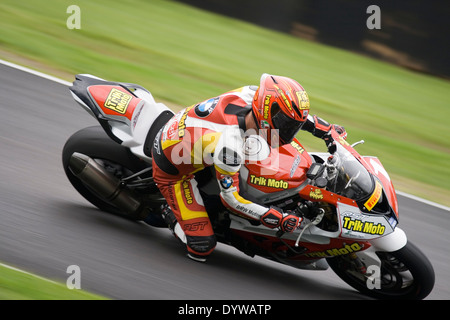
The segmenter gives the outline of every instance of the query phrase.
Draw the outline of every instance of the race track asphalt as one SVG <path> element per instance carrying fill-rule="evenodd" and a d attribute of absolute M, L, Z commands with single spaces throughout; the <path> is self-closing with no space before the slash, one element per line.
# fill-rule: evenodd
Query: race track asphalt
<path fill-rule="evenodd" d="M 95 208 L 76 192 L 65 177 L 61 162 L 61 151 L 66 140 L 77 130 L 97 124 L 71 97 L 67 86 L 0 64 L 0 261 L 45 277 L 65 283 L 69 275 L 66 271 L 71 264 L 81 267 L 81 288 L 115 299 L 182 300 L 236 300 L 240 299 L 261 300 L 304 300 L 367 299 L 342 281 L 331 271 L 313 271 L 299 270 L 259 258 L 251 258 L 233 248 L 219 244 L 211 258 L 204 265 L 185 258 L 183 249 L 168 231 L 129 221 L 103 213 Z M 427 299 L 446 300 L 450 298 L 449 254 L 450 242 L 450 211 L 400 196 L 400 226 L 407 234 L 409 239 L 425 252 L 435 268 L 437 285 Z"/>

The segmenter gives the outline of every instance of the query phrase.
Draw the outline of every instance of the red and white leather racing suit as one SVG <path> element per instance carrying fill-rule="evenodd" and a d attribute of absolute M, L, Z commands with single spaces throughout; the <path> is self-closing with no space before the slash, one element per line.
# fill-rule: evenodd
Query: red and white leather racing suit
<path fill-rule="evenodd" d="M 214 166 L 220 189 L 220 196 L 223 204 L 237 214 L 258 221 L 270 209 L 247 200 L 239 195 L 239 170 L 244 158 L 243 152 L 244 138 L 246 130 L 244 117 L 251 111 L 251 103 L 257 87 L 247 86 L 183 109 L 173 116 L 157 135 L 152 149 L 153 167 L 153 177 L 163 195 L 167 201 L 185 235 L 185 240 L 188 252 L 196 256 L 207 256 L 214 250 L 216 242 L 213 230 L 195 179 L 194 173 L 208 166 Z"/>

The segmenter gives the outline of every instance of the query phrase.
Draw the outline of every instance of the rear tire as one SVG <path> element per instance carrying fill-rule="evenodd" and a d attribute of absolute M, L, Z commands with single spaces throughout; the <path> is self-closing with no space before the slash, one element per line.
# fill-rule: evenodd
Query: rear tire
<path fill-rule="evenodd" d="M 328 258 L 327 261 L 333 271 L 343 280 L 348 284 L 357 290 L 371 297 L 378 299 L 424 299 L 432 291 L 435 281 L 435 275 L 433 267 L 427 257 L 412 243 L 408 242 L 403 248 L 393 252 L 377 252 L 378 257 L 381 259 L 380 278 L 381 281 L 379 289 L 369 289 L 366 280 L 356 276 L 350 272 L 351 266 L 348 260 L 343 256 Z"/>
<path fill-rule="evenodd" d="M 100 198 L 93 192 L 80 180 L 73 174 L 69 168 L 69 160 L 74 152 L 78 152 L 86 155 L 94 159 L 104 160 L 112 165 L 116 165 L 130 172 L 137 172 L 149 166 L 149 164 L 139 159 L 131 153 L 129 149 L 111 140 L 100 126 L 95 126 L 82 129 L 71 136 L 67 141 L 63 148 L 62 155 L 62 160 L 65 173 L 74 188 L 89 202 L 103 211 L 131 219 L 114 206 Z M 120 172 L 116 172 L 115 175 L 120 175 Z"/>

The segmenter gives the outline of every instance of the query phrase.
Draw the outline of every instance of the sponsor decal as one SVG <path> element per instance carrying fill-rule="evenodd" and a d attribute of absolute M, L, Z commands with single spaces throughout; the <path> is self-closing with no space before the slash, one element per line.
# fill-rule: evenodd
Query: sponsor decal
<path fill-rule="evenodd" d="M 381 185 L 377 180 L 376 183 L 375 189 L 373 193 L 370 197 L 364 204 L 364 205 L 369 211 L 373 209 L 373 208 L 376 204 L 380 198 L 382 193 L 382 187 Z"/>
<path fill-rule="evenodd" d="M 291 111 L 293 111 L 293 110 L 289 101 L 286 97 L 283 91 L 279 87 L 275 85 L 275 89 L 276 88 L 278 93 L 280 94 L 283 101 L 287 108 Z"/>
<path fill-rule="evenodd" d="M 265 224 L 270 226 L 275 227 L 279 226 L 280 222 L 280 217 L 275 215 L 271 213 L 268 214 L 263 216 L 262 219 L 263 220 Z"/>
<path fill-rule="evenodd" d="M 231 176 L 223 176 L 220 181 L 221 186 L 225 189 L 227 189 L 231 187 L 233 183 L 233 180 Z"/>
<path fill-rule="evenodd" d="M 178 129 L 178 121 L 175 117 L 174 119 L 171 119 L 169 123 L 167 125 L 167 129 L 165 139 L 172 140 L 174 140 L 175 137 Z"/>
<path fill-rule="evenodd" d="M 143 107 L 142 107 L 137 111 L 135 111 L 135 114 L 133 118 L 132 124 L 133 128 L 135 128 L 138 121 L 138 119 L 143 109 Z"/>
<path fill-rule="evenodd" d="M 263 129 L 268 129 L 270 128 L 270 124 L 266 121 L 265 120 L 261 120 L 260 123 L 260 127 Z"/>
<path fill-rule="evenodd" d="M 184 231 L 195 231 L 204 230 L 205 226 L 209 225 L 207 221 L 203 221 L 201 222 L 196 222 L 188 224 L 185 224 L 183 228 Z"/>
<path fill-rule="evenodd" d="M 178 134 L 179 138 L 183 137 L 185 134 L 185 130 L 186 126 L 185 122 L 187 117 L 188 112 L 194 107 L 192 106 L 188 107 L 187 107 L 183 113 L 178 123 Z"/>
<path fill-rule="evenodd" d="M 216 98 L 212 98 L 197 105 L 196 104 L 195 110 L 195 114 L 200 117 L 205 117 L 207 116 L 213 111 L 217 104 L 219 100 L 219 99 L 217 96 Z"/>
<path fill-rule="evenodd" d="M 396 226 L 398 222 L 397 221 L 394 217 L 390 217 L 388 221 L 392 228 L 395 229 Z"/>
<path fill-rule="evenodd" d="M 290 170 L 290 178 L 292 178 L 301 161 L 301 159 L 299 155 L 297 155 L 293 162 L 293 163 Z"/>
<path fill-rule="evenodd" d="M 268 119 L 269 113 L 270 105 L 269 105 L 271 97 L 273 97 L 270 95 L 266 95 L 264 101 L 264 110 L 263 115 L 264 119 Z"/>
<path fill-rule="evenodd" d="M 174 193 L 174 188 L 170 187 L 169 187 L 167 191 L 168 193 L 168 197 L 165 197 L 169 205 L 172 210 L 177 210 L 178 205 L 175 199 L 176 199 L 176 197 Z"/>
<path fill-rule="evenodd" d="M 385 231 L 386 227 L 382 224 L 381 223 L 375 224 L 373 222 L 369 221 L 364 221 L 356 219 L 353 219 L 349 217 L 343 217 L 343 228 L 351 231 L 364 233 L 374 235 L 383 235 Z"/>
<path fill-rule="evenodd" d="M 116 112 L 124 115 L 130 102 L 132 100 L 132 96 L 117 89 L 113 88 L 112 88 L 104 104 L 104 107 L 112 110 Z"/>
<path fill-rule="evenodd" d="M 324 197 L 322 193 L 322 190 L 320 189 L 315 189 L 311 191 L 310 192 L 309 194 L 310 198 L 317 200 L 323 199 Z"/>
<path fill-rule="evenodd" d="M 153 148 L 157 153 L 159 156 L 161 153 L 161 146 L 160 142 L 161 140 L 162 128 L 157 134 L 154 141 Z"/>
<path fill-rule="evenodd" d="M 293 140 L 290 144 L 301 154 L 304 152 L 304 148 L 299 145 L 298 143 Z"/>
<path fill-rule="evenodd" d="M 259 218 L 260 216 L 260 214 L 258 212 L 254 211 L 249 208 L 244 206 L 245 205 L 236 205 L 235 208 L 236 210 L 240 211 L 245 214 L 239 214 L 239 212 L 235 212 L 240 216 L 246 218 L 248 218 L 248 216 L 251 216 L 255 218 Z"/>
<path fill-rule="evenodd" d="M 182 184 L 184 196 L 187 204 L 192 204 L 193 202 L 193 200 L 191 192 L 189 185 L 189 181 L 183 181 Z"/>
<path fill-rule="evenodd" d="M 340 248 L 336 248 L 328 249 L 324 251 L 311 252 L 306 254 L 305 255 L 309 257 L 315 257 L 320 258 L 334 256 L 338 256 L 347 254 L 357 252 L 363 249 L 363 246 L 356 242 L 352 244 L 347 244 Z"/>
<path fill-rule="evenodd" d="M 310 103 L 309 98 L 306 92 L 307 91 L 297 91 L 295 92 L 300 103 L 299 108 L 300 110 L 309 109 L 310 109 Z"/>
<path fill-rule="evenodd" d="M 350 144 L 341 136 L 338 137 L 340 143 L 345 146 L 350 146 Z"/>
<path fill-rule="evenodd" d="M 250 183 L 251 183 L 255 185 L 268 187 L 282 189 L 288 189 L 289 185 L 287 181 L 281 180 L 279 180 L 272 178 L 259 177 L 254 175 L 250 175 Z"/>

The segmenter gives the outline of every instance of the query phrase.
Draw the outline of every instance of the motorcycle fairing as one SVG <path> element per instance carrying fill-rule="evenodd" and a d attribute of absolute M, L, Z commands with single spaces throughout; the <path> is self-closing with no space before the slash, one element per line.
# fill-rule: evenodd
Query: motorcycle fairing
<path fill-rule="evenodd" d="M 363 239 L 349 239 L 337 238 L 339 232 L 333 234 L 315 227 L 308 228 L 304 233 L 298 247 L 294 245 L 301 230 L 297 230 L 293 233 L 285 233 L 280 239 L 277 235 L 277 230 L 265 228 L 264 226 L 251 224 L 248 220 L 235 216 L 230 216 L 231 221 L 230 228 L 239 238 L 247 240 L 249 243 L 254 245 L 255 252 L 252 252 L 251 247 L 247 244 L 243 251 L 250 255 L 258 254 L 259 250 L 270 254 L 270 257 L 289 265 L 302 269 L 317 270 L 326 270 L 329 266 L 319 262 L 323 258 L 360 252 L 364 251 L 371 247 L 371 243 Z"/>
<path fill-rule="evenodd" d="M 398 220 L 399 215 L 398 210 L 398 202 L 394 187 L 392 182 L 387 172 L 378 158 L 373 156 L 364 156 L 363 158 L 368 166 L 370 166 L 371 170 L 375 176 L 379 179 L 382 184 L 384 193 L 387 196 L 389 203 Z"/>
<path fill-rule="evenodd" d="M 156 103 L 150 92 L 141 86 L 133 84 L 107 81 L 91 75 L 77 75 L 73 85 L 69 88 L 75 100 L 87 111 L 98 120 L 105 131 L 112 140 L 129 148 L 137 156 L 151 163 L 151 158 L 145 147 L 145 143 L 148 136 L 154 123 L 161 123 L 157 120 L 161 115 L 166 119 L 174 114 L 168 107 L 161 103 Z"/>
<path fill-rule="evenodd" d="M 142 99 L 137 98 L 127 90 L 120 86 L 104 85 L 92 85 L 87 88 L 92 98 L 97 104 L 99 107 L 99 111 L 102 112 L 104 117 L 124 122 L 130 126 L 133 113 L 138 104 L 142 102 Z"/>
<path fill-rule="evenodd" d="M 396 194 L 391 180 L 388 174 L 381 163 L 377 157 L 369 156 L 361 156 L 355 149 L 351 147 L 349 143 L 341 137 L 335 131 L 331 133 L 333 138 L 336 141 L 348 151 L 374 176 L 382 183 L 383 189 L 382 195 L 379 199 L 383 199 L 384 196 L 387 197 L 391 211 L 395 214 L 395 218 L 398 222 L 399 215 L 398 210 L 398 206 Z"/>
<path fill-rule="evenodd" d="M 374 214 L 362 214 L 358 207 L 341 203 L 338 203 L 339 220 L 341 233 L 340 237 L 344 238 L 361 239 L 367 239 L 365 240 L 375 239 L 389 234 L 393 232 L 396 224 L 392 225 L 392 223 L 389 216 Z"/>
<path fill-rule="evenodd" d="M 89 87 L 96 86 L 102 88 L 125 88 L 118 83 L 107 81 L 91 75 L 80 75 L 80 74 L 75 77 L 73 84 L 69 89 L 75 100 L 89 113 L 98 120 L 101 125 L 110 138 L 120 144 L 124 141 L 112 132 L 112 127 L 110 124 L 111 121 L 119 121 L 121 115 L 112 113 L 108 115 L 102 109 L 101 104 L 104 108 L 104 103 L 107 97 L 108 96 L 101 97 L 102 90 L 92 90 L 96 93 L 93 97 Z M 130 91 L 128 95 L 133 95 Z M 99 102 L 95 99 L 99 99 Z"/>

